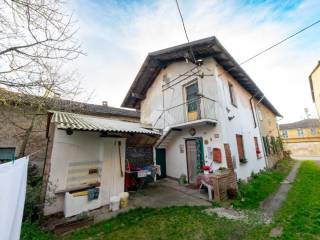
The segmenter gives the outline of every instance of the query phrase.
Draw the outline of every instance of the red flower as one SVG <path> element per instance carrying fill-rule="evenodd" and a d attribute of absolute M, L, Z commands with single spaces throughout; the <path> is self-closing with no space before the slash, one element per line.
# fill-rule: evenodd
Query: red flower
<path fill-rule="evenodd" d="M 202 170 L 205 171 L 210 171 L 210 166 L 202 166 Z"/>

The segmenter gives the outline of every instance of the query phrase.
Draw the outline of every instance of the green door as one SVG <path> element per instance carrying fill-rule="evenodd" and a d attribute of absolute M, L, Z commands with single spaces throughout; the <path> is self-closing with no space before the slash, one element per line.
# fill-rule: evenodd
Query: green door
<path fill-rule="evenodd" d="M 159 165 L 160 165 L 161 170 L 161 174 L 160 178 L 162 178 L 166 177 L 166 153 L 165 149 L 156 149 L 156 164 Z"/>

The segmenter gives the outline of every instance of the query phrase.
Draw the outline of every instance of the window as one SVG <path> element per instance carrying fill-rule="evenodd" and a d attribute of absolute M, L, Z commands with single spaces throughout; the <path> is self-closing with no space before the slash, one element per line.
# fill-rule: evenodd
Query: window
<path fill-rule="evenodd" d="M 288 131 L 286 130 L 282 130 L 282 137 L 284 138 L 288 138 Z"/>
<path fill-rule="evenodd" d="M 260 158 L 261 157 L 261 153 L 258 142 L 258 138 L 256 137 L 254 137 L 254 141 L 256 154 L 257 158 Z"/>
<path fill-rule="evenodd" d="M 317 128 L 311 128 L 310 130 L 312 135 L 316 135 L 317 133 Z"/>
<path fill-rule="evenodd" d="M 299 128 L 298 130 L 297 128 L 297 134 L 299 137 L 303 137 L 304 135 L 303 129 Z"/>
<path fill-rule="evenodd" d="M 3 162 L 14 160 L 15 156 L 15 149 L 14 147 L 11 147 L 7 148 L 0 148 L 0 163 Z"/>
<path fill-rule="evenodd" d="M 232 105 L 236 107 L 237 106 L 236 99 L 234 91 L 234 88 L 232 84 L 230 83 L 228 84 L 229 88 L 230 100 Z"/>
<path fill-rule="evenodd" d="M 199 83 L 195 82 L 191 84 L 186 86 L 185 88 L 187 107 L 188 121 L 196 120 L 199 119 L 200 115 L 200 101 L 198 93 L 198 84 Z"/>
<path fill-rule="evenodd" d="M 238 149 L 239 161 L 242 163 L 246 163 L 247 161 L 245 157 L 244 147 L 243 140 L 243 136 L 239 134 L 236 134 L 237 147 Z"/>

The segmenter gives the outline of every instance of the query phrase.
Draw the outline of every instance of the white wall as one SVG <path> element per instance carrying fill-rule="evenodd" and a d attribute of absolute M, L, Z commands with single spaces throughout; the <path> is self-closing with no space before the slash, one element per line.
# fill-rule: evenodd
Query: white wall
<path fill-rule="evenodd" d="M 243 88 L 227 73 L 211 58 L 206 58 L 201 68 L 206 75 L 204 78 L 194 77 L 190 77 L 169 89 L 164 92 L 164 109 L 178 105 L 184 102 L 183 89 L 183 85 L 197 78 L 200 93 L 209 98 L 216 100 L 215 110 L 218 122 L 215 126 L 194 127 L 197 131 L 197 136 L 204 139 L 209 139 L 209 144 L 204 146 L 204 151 L 206 155 L 207 148 L 219 147 L 222 153 L 223 163 L 219 164 L 214 163 L 214 169 L 220 166 L 226 166 L 226 161 L 223 144 L 229 142 L 232 155 L 237 161 L 237 167 L 236 171 L 239 178 L 245 178 L 250 176 L 251 172 L 257 172 L 265 167 L 265 158 L 257 159 L 254 141 L 254 137 L 258 137 L 258 142 L 261 152 L 263 147 L 258 127 L 254 128 L 254 122 L 249 101 L 252 96 Z M 171 64 L 161 71 L 147 92 L 146 97 L 141 103 L 141 122 L 149 124 L 153 124 L 160 114 L 163 107 L 162 91 L 163 77 L 165 73 L 171 80 L 178 77 L 179 80 L 183 78 L 181 74 L 195 66 L 193 64 L 180 61 Z M 167 175 L 178 178 L 183 173 L 187 173 L 185 152 L 180 154 L 180 145 L 185 143 L 185 138 L 190 137 L 187 128 L 177 135 L 170 143 L 166 150 L 167 166 Z M 240 165 L 239 160 L 236 139 L 236 134 L 243 135 L 245 153 L 248 163 Z M 234 107 L 231 103 L 229 94 L 228 81 L 233 84 L 237 103 L 237 107 Z M 234 116 L 233 120 L 228 120 L 228 116 Z M 218 134 L 219 138 L 215 138 L 216 134 Z M 212 161 L 208 159 L 208 165 Z M 228 114 L 227 107 L 230 111 Z"/>
<path fill-rule="evenodd" d="M 72 135 L 67 135 L 65 130 L 56 129 L 54 139 L 51 160 L 51 164 L 48 187 L 46 196 L 47 202 L 54 200 L 54 203 L 46 204 L 44 211 L 45 215 L 47 215 L 63 211 L 64 205 L 64 194 L 54 194 L 53 192 L 66 189 L 68 187 L 67 183 L 68 175 L 68 168 L 70 163 L 81 162 L 89 162 L 93 164 L 99 163 L 100 171 L 100 181 L 101 183 L 99 199 L 94 201 L 98 201 L 100 206 L 105 205 L 109 203 L 110 196 L 119 194 L 119 193 L 124 191 L 124 177 L 121 177 L 120 172 L 120 165 L 118 149 L 115 145 L 114 141 L 121 141 L 121 151 L 122 167 L 124 172 L 125 160 L 125 139 L 121 138 L 101 138 L 99 133 L 86 131 L 74 131 Z M 92 202 L 91 204 L 96 204 Z"/>

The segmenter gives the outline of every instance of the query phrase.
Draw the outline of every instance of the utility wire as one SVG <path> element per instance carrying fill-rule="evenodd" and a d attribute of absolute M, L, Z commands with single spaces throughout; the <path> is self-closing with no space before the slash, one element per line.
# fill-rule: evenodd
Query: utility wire
<path fill-rule="evenodd" d="M 245 60 L 238 64 L 241 65 L 242 65 L 263 54 L 268 51 L 280 45 L 290 39 L 299 34 L 316 25 L 320 23 L 320 19 L 307 26 L 294 33 L 280 41 L 265 49 L 251 57 Z M 233 69 L 237 67 L 238 66 L 235 66 L 225 71 L 228 72 Z"/>
<path fill-rule="evenodd" d="M 190 44 L 189 38 L 187 32 L 184 21 L 181 10 L 180 9 L 179 5 L 178 0 L 175 0 L 178 11 L 181 19 L 185 35 L 190 49 L 190 52 L 192 56 L 192 58 L 195 64 L 196 64 L 196 61 L 195 56 L 193 52 L 192 48 Z"/>

